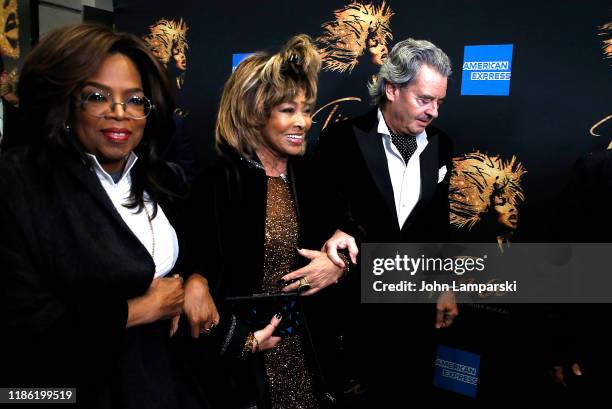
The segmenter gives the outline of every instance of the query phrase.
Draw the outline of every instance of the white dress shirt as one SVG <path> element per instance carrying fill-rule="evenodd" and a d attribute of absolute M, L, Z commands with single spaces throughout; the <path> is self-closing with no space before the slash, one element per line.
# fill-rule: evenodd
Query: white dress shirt
<path fill-rule="evenodd" d="M 149 223 L 147 214 L 144 210 L 137 214 L 137 209 L 129 209 L 123 205 L 129 201 L 131 186 L 131 170 L 138 157 L 132 151 L 120 178 L 115 184 L 112 177 L 103 169 L 95 156 L 87 153 L 98 178 L 120 216 L 150 254 L 152 254 L 154 237 L 155 248 L 153 260 L 155 264 L 155 278 L 164 276 L 170 272 L 176 263 L 179 252 L 177 235 L 160 206 L 157 206 L 157 213 L 154 219 Z M 145 191 L 144 195 L 146 207 L 149 215 L 153 215 L 153 205 Z"/>
<path fill-rule="evenodd" d="M 420 155 L 428 144 L 427 137 L 425 130 L 416 136 L 417 148 L 406 165 L 399 151 L 391 141 L 390 132 L 380 109 L 378 111 L 378 126 L 377 131 L 382 136 L 390 176 L 393 190 L 398 223 L 400 230 L 418 202 L 421 191 L 420 160 Z"/>

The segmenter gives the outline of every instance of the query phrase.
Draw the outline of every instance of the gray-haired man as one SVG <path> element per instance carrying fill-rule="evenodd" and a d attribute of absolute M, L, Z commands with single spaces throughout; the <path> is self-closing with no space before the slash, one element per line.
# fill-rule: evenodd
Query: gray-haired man
<path fill-rule="evenodd" d="M 440 106 L 446 97 L 447 79 L 451 72 L 450 61 L 444 52 L 428 41 L 408 39 L 395 45 L 383 64 L 375 81 L 368 86 L 375 108 L 365 115 L 331 125 L 321 134 L 317 155 L 324 178 L 333 179 L 329 194 L 333 201 L 341 203 L 342 212 L 331 212 L 337 221 L 338 229 L 352 235 L 359 242 L 444 242 L 448 240 L 449 216 L 448 187 L 451 168 L 450 142 L 447 136 L 430 125 L 438 117 Z M 433 328 L 449 327 L 458 312 L 453 296 L 439 298 L 436 312 L 428 305 L 359 305 L 359 284 L 355 283 L 355 291 L 350 292 L 347 313 L 354 321 L 350 327 L 356 351 L 360 360 L 365 361 L 365 375 L 371 378 L 377 401 L 386 396 L 393 402 L 392 392 L 425 394 L 432 381 L 430 372 L 433 348 Z M 326 244 L 328 250 L 350 247 L 343 235 L 331 237 Z"/>

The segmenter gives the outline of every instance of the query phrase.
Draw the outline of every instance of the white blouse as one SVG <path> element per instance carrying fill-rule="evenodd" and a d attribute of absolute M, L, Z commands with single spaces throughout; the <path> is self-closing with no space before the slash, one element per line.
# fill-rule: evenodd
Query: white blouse
<path fill-rule="evenodd" d="M 149 199 L 148 193 L 144 193 L 146 212 L 144 210 L 138 213 L 136 209 L 129 209 L 124 206 L 129 200 L 131 185 L 131 170 L 138 157 L 132 152 L 129 157 L 120 179 L 115 183 L 112 177 L 102 167 L 95 156 L 91 154 L 87 154 L 92 164 L 96 174 L 100 182 L 120 216 L 133 233 L 152 256 L 155 264 L 155 278 L 164 276 L 170 272 L 176 263 L 179 252 L 178 241 L 176 233 L 159 204 L 157 207 L 157 213 L 154 219 L 149 222 L 147 213 L 153 215 L 153 204 Z"/>

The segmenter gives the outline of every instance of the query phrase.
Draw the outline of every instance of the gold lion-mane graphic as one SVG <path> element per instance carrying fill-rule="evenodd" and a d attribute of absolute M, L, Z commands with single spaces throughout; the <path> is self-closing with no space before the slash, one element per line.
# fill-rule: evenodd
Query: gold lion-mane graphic
<path fill-rule="evenodd" d="M 483 220 L 485 215 L 492 215 L 500 233 L 496 238 L 500 245 L 516 230 L 518 222 L 518 205 L 526 200 L 521 185 L 522 178 L 527 172 L 514 155 L 509 161 L 505 161 L 499 156 L 490 156 L 476 151 L 453 159 L 453 170 L 451 176 L 449 196 L 451 213 L 450 217 L 451 225 L 461 229 L 471 230 L 475 225 Z"/>
<path fill-rule="evenodd" d="M 322 59 L 325 70 L 343 73 L 347 71 L 350 73 L 358 63 L 358 59 L 367 51 L 371 54 L 372 62 L 377 65 L 381 65 L 388 53 L 387 42 L 393 38 L 390 26 L 390 20 L 394 13 L 384 2 L 379 6 L 372 4 L 365 4 L 355 1 L 334 12 L 335 20 L 322 24 L 324 34 L 316 39 Z"/>
<path fill-rule="evenodd" d="M 16 95 L 17 91 L 18 76 L 16 68 L 9 72 L 6 70 L 0 73 L 0 95 L 12 94 Z"/>
<path fill-rule="evenodd" d="M 177 88 L 182 88 L 184 81 L 184 77 L 187 66 L 186 52 L 188 48 L 187 38 L 186 34 L 189 29 L 185 21 L 181 18 L 179 21 L 166 19 L 159 20 L 149 27 L 149 34 L 145 35 L 143 38 L 153 53 L 163 65 L 167 68 L 173 58 L 176 67 L 180 72 L 175 79 Z"/>
<path fill-rule="evenodd" d="M 599 34 L 608 37 L 603 40 L 603 44 L 602 49 L 606 59 L 612 59 L 612 21 L 600 27 L 601 33 Z"/>
<path fill-rule="evenodd" d="M 390 20 L 394 14 L 390 7 L 384 1 L 378 6 L 371 3 L 366 4 L 357 1 L 353 1 L 340 9 L 334 11 L 334 20 L 322 24 L 323 34 L 316 39 L 324 70 L 333 72 L 350 74 L 359 62 L 359 58 L 367 51 L 371 57 L 371 62 L 376 65 L 382 65 L 388 54 L 387 42 L 393 38 L 390 26 Z M 322 127 L 323 130 L 331 123 L 338 122 L 346 118 L 339 107 L 348 103 L 362 102 L 361 98 L 354 96 L 348 96 L 335 99 L 321 106 L 313 115 L 313 120 L 320 114 L 325 116 Z"/>
<path fill-rule="evenodd" d="M 17 0 L 4 0 L 0 14 L 0 27 L 2 27 L 0 37 L 0 54 L 14 59 L 18 59 L 20 55 L 19 40 L 19 22 L 17 10 Z"/>
<path fill-rule="evenodd" d="M 602 49 L 604 55 L 604 59 L 612 59 L 612 21 L 599 27 L 600 32 L 599 35 L 604 36 L 603 44 Z M 612 119 L 612 115 L 608 115 L 596 123 L 590 128 L 589 133 L 593 136 L 601 136 L 595 131 L 602 125 Z M 612 149 L 612 140 L 608 145 L 607 149 Z"/>

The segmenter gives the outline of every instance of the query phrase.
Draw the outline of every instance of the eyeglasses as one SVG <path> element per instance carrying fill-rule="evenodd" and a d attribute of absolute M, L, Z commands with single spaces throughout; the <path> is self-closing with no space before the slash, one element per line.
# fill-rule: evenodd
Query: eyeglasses
<path fill-rule="evenodd" d="M 116 105 L 121 105 L 125 113 L 129 118 L 136 119 L 143 119 L 147 117 L 155 107 L 148 98 L 143 95 L 132 95 L 127 97 L 124 102 L 113 102 L 112 94 L 101 91 L 94 91 L 81 97 L 79 101 L 83 110 L 87 113 L 95 117 L 102 118 L 114 111 Z"/>

